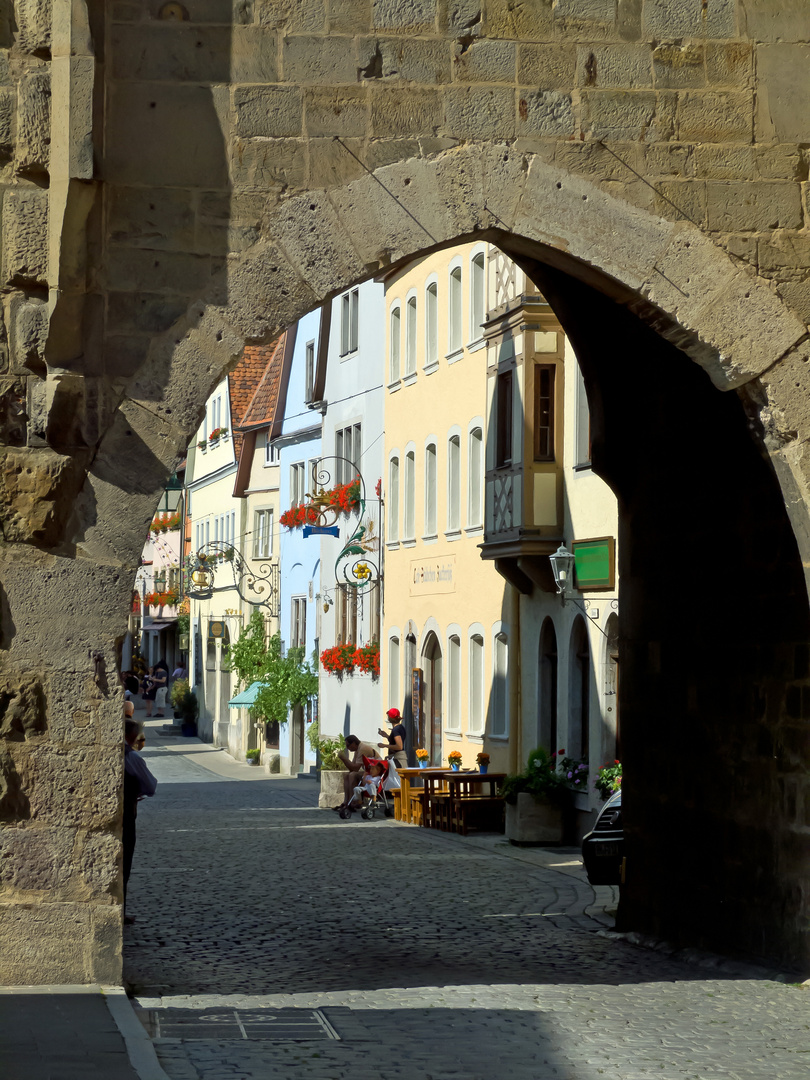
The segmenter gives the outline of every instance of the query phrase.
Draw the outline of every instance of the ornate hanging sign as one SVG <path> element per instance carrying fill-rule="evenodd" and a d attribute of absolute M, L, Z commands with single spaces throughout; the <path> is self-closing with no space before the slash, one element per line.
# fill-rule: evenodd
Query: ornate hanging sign
<path fill-rule="evenodd" d="M 189 557 L 186 564 L 187 574 L 187 594 L 196 599 L 207 599 L 220 589 L 234 587 L 242 599 L 252 605 L 266 607 L 271 615 L 278 615 L 278 567 L 268 562 L 262 562 L 257 566 L 249 564 L 233 546 L 220 541 L 210 541 Z M 216 586 L 216 576 L 219 569 L 230 565 L 234 584 Z"/>

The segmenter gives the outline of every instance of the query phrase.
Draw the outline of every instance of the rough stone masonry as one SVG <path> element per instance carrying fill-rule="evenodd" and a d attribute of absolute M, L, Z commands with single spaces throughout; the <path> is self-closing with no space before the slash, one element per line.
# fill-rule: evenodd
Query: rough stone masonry
<path fill-rule="evenodd" d="M 4 0 L 0 5 L 0 152 L 2 156 L 2 323 L 0 327 L 0 822 L 0 980 L 7 983 L 121 981 L 120 701 L 115 672 L 135 568 L 160 489 L 196 428 L 206 396 L 247 342 L 266 340 L 337 290 L 426 249 L 470 236 L 488 236 L 514 255 L 554 266 L 626 306 L 705 369 L 716 387 L 743 395 L 776 473 L 805 566 L 810 560 L 807 438 L 810 431 L 808 165 L 810 138 L 810 12 L 801 0 L 85 0 Z M 770 913 L 786 926 L 775 951 L 807 961 L 808 887 L 800 871 L 810 825 L 806 707 L 797 706 L 790 754 L 779 759 L 766 799 L 754 785 L 749 798 L 780 823 L 781 847 L 772 872 L 789 883 Z M 808 697 L 806 669 L 787 665 L 770 713 L 777 729 L 788 702 Z"/>

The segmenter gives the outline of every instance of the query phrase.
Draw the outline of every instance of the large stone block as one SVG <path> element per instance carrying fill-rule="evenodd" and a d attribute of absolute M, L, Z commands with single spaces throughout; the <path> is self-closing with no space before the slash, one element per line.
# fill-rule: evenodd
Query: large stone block
<path fill-rule="evenodd" d="M 112 906 L 108 903 L 101 905 L 82 903 L 59 903 L 30 905 L 0 904 L 0 979 L 5 985 L 76 984 L 99 983 L 121 985 L 121 910 L 119 905 Z"/>
<path fill-rule="evenodd" d="M 437 0 L 372 0 L 372 23 L 374 28 L 382 30 L 406 30 L 412 33 L 427 33 L 436 30 Z"/>
<path fill-rule="evenodd" d="M 810 34 L 808 10 L 804 0 L 740 0 L 741 18 L 748 35 L 752 40 L 765 42 L 786 41 L 807 41 Z"/>
<path fill-rule="evenodd" d="M 577 51 L 575 46 L 552 43 L 544 44 L 527 44 L 521 43 L 519 47 L 518 80 L 520 84 L 530 85 L 543 89 L 569 89 L 574 86 L 577 64 Z"/>
<path fill-rule="evenodd" d="M 653 64 L 656 86 L 676 89 L 702 87 L 706 85 L 707 79 L 703 46 L 691 42 L 684 44 L 661 44 L 654 49 Z"/>
<path fill-rule="evenodd" d="M 77 455 L 67 456 L 44 449 L 6 450 L 0 463 L 0 510 L 3 535 L 6 543 L 39 543 L 48 545 L 57 543 L 62 537 L 83 472 L 82 462 Z"/>
<path fill-rule="evenodd" d="M 47 193 L 36 189 L 17 189 L 6 191 L 3 202 L 2 236 L 4 279 L 9 284 L 21 283 L 44 284 L 47 279 L 47 218 L 48 212 Z"/>
<path fill-rule="evenodd" d="M 306 142 L 302 139 L 254 139 L 248 140 L 238 139 L 232 144 L 231 159 L 231 175 L 234 189 L 265 193 L 268 201 L 275 192 L 295 190 L 303 187 L 306 181 Z"/>
<path fill-rule="evenodd" d="M 50 51 L 51 41 L 51 4 L 42 0 L 15 0 L 14 7 L 17 26 L 17 41 L 20 49 L 25 52 L 33 54 L 46 54 Z"/>
<path fill-rule="evenodd" d="M 493 88 L 477 86 L 451 87 L 445 93 L 445 105 L 446 117 L 444 127 L 445 133 L 461 139 L 504 139 L 515 135 L 516 113 L 515 91 L 508 88 Z"/>
<path fill-rule="evenodd" d="M 349 34 L 355 34 L 367 32 L 371 25 L 369 0 L 330 0 L 329 7 L 328 28 L 330 33 Z"/>
<path fill-rule="evenodd" d="M 0 376 L 0 446 L 23 446 L 26 441 L 26 379 L 19 376 Z"/>
<path fill-rule="evenodd" d="M 285 81 L 296 84 L 324 84 L 332 86 L 346 83 L 357 84 L 359 77 L 359 70 L 367 66 L 373 48 L 368 39 L 352 42 L 343 37 L 306 36 L 299 35 L 286 38 L 283 43 L 283 67 Z"/>
<path fill-rule="evenodd" d="M 810 44 L 779 43 L 759 46 L 757 50 L 757 98 L 756 131 L 757 142 L 810 142 L 810 86 L 806 77 L 807 68 L 810 61 Z"/>
<path fill-rule="evenodd" d="M 459 82 L 494 83 L 503 83 L 514 84 L 516 79 L 517 57 L 517 47 L 515 43 L 499 40 L 479 40 L 466 47 L 458 44 L 455 49 L 453 68 L 453 80 Z"/>
<path fill-rule="evenodd" d="M 54 899 L 64 888 L 72 874 L 74 844 L 76 837 L 76 829 L 62 826 L 37 827 L 17 825 L 0 829 L 0 865 L 3 869 L 0 895 L 6 895 L 14 892 L 54 894 Z"/>
<path fill-rule="evenodd" d="M 677 113 L 678 137 L 680 141 L 710 143 L 715 142 L 730 143 L 737 142 L 750 144 L 753 137 L 753 117 L 754 103 L 751 93 L 727 93 L 708 91 L 704 92 L 685 92 L 679 96 Z"/>
<path fill-rule="evenodd" d="M 228 130 L 228 93 L 226 88 L 165 83 L 114 83 L 110 85 L 104 179 L 117 184 L 152 185 L 161 187 L 224 188 L 228 183 L 225 134 Z"/>
<path fill-rule="evenodd" d="M 568 139 L 575 133 L 576 121 L 571 95 L 552 90 L 536 92 L 521 90 L 518 105 L 517 135 L 521 137 L 536 135 Z"/>
<path fill-rule="evenodd" d="M 553 0 L 525 0 L 517 5 L 514 0 L 488 0 L 483 15 L 481 33 L 488 37 L 501 37 L 514 40 L 539 41 L 551 41 L 553 32 Z"/>
<path fill-rule="evenodd" d="M 31 820 L 64 825 L 111 828 L 120 814 L 120 797 L 122 781 L 122 748 L 91 749 L 73 747 L 66 749 L 43 745 L 31 749 L 21 762 L 20 770 L 30 802 Z"/>
<path fill-rule="evenodd" d="M 102 277 L 105 287 L 111 291 L 141 293 L 161 291 L 192 295 L 204 289 L 211 276 L 211 258 L 207 255 L 197 255 L 178 252 L 155 251 L 117 246 L 110 250 Z"/>
<path fill-rule="evenodd" d="M 578 46 L 577 53 L 576 85 L 586 87 L 633 89 L 653 87 L 652 47 L 647 44 L 608 44 L 610 45 Z"/>
<path fill-rule="evenodd" d="M 754 72 L 754 49 L 750 43 L 737 41 L 729 43 L 708 42 L 704 47 L 706 72 L 709 85 L 726 85 L 730 87 L 751 88 Z"/>
<path fill-rule="evenodd" d="M 195 250 L 195 200 L 192 191 L 158 187 L 141 188 L 115 185 L 108 190 L 107 213 L 108 236 L 112 242 L 153 249 Z"/>
<path fill-rule="evenodd" d="M 668 40 L 684 38 L 727 38 L 736 36 L 736 0 L 679 0 L 678 4 L 667 0 L 645 0 L 643 8 L 643 29 L 646 37 Z"/>
<path fill-rule="evenodd" d="M 190 26 L 184 23 L 160 22 L 136 27 L 126 25 L 113 29 L 111 53 L 113 77 L 118 80 L 167 81 L 203 83 L 253 82 L 273 82 L 277 81 L 276 33 L 268 28 L 237 26 Z"/>
<path fill-rule="evenodd" d="M 371 104 L 371 113 L 372 135 L 386 137 L 392 130 L 400 137 L 418 135 L 434 135 L 442 123 L 444 114 L 442 104 L 438 91 L 431 89 L 412 89 L 403 95 L 401 88 L 389 87 L 381 87 L 374 85 L 372 89 Z"/>
<path fill-rule="evenodd" d="M 307 134 L 312 137 L 335 136 L 347 138 L 365 136 L 368 130 L 370 111 L 368 93 L 365 87 L 355 85 L 338 88 L 309 88 L 304 91 L 305 110 Z"/>
<path fill-rule="evenodd" d="M 396 77 L 404 81 L 431 85 L 447 83 L 451 78 L 451 47 L 449 43 L 441 40 L 419 39 L 413 40 L 403 37 L 382 37 L 376 40 L 381 55 L 381 76 L 386 79 Z"/>
<path fill-rule="evenodd" d="M 282 30 L 286 33 L 311 33 L 324 32 L 326 28 L 326 8 L 324 0 L 307 0 L 306 4 L 298 0 L 255 0 L 255 17 L 259 25 Z"/>
<path fill-rule="evenodd" d="M 0 87 L 0 156 L 11 156 L 14 144 L 14 126 L 16 106 L 16 95 L 13 89 L 5 87 Z"/>
<path fill-rule="evenodd" d="M 582 92 L 583 131 L 591 138 L 624 141 L 654 141 L 671 139 L 675 129 L 675 94 L 667 91 L 655 92 L 647 90 L 630 91 L 616 90 L 587 90 Z"/>
<path fill-rule="evenodd" d="M 775 181 L 709 181 L 707 187 L 708 228 L 725 232 L 766 231 L 783 228 L 798 229 L 803 225 L 800 184 Z"/>
<path fill-rule="evenodd" d="M 233 103 L 236 134 L 243 137 L 298 137 L 302 134 L 303 112 L 303 94 L 298 88 L 274 86 L 266 87 L 236 86 L 233 92 Z"/>
<path fill-rule="evenodd" d="M 353 246 L 352 237 L 326 196 L 316 191 L 306 197 L 306 206 L 297 199 L 282 205 L 272 216 L 269 222 L 275 240 L 284 251 L 291 264 L 298 269 L 301 279 L 317 295 L 328 295 L 341 289 L 346 283 L 358 280 L 365 276 L 367 268 Z"/>
<path fill-rule="evenodd" d="M 108 296 L 108 327 L 114 333 L 125 333 L 138 332 L 161 333 L 170 327 L 185 311 L 190 299 L 147 292 L 111 292 Z"/>
<path fill-rule="evenodd" d="M 45 301 L 37 297 L 29 297 L 19 292 L 14 292 L 4 296 L 4 321 L 8 328 L 11 371 L 15 373 L 27 373 L 31 371 L 44 374 L 45 370 L 45 347 L 48 331 L 48 307 Z"/>

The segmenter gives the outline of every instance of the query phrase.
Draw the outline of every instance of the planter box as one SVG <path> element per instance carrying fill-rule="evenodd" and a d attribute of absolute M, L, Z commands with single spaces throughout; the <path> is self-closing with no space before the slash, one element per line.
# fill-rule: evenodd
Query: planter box
<path fill-rule="evenodd" d="M 321 783 L 318 806 L 322 808 L 329 808 L 341 805 L 344 800 L 343 779 L 346 774 L 345 770 L 331 771 L 321 769 L 320 778 Z"/>
<path fill-rule="evenodd" d="M 563 811 L 561 806 L 546 802 L 538 802 L 530 793 L 522 792 L 517 795 L 516 804 L 506 803 L 505 834 L 511 844 L 518 846 L 561 844 L 563 836 Z"/>

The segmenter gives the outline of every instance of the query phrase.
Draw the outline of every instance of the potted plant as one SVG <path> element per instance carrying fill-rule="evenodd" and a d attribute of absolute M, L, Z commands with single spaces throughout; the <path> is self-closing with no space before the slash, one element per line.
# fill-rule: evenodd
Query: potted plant
<path fill-rule="evenodd" d="M 564 753 L 562 749 L 551 754 L 541 747 L 531 752 L 524 772 L 507 776 L 501 786 L 500 792 L 506 803 L 506 815 L 505 834 L 510 843 L 519 846 L 532 846 L 561 843 L 563 835 L 563 808 L 566 795 L 566 777 L 556 769 L 557 758 Z"/>
<path fill-rule="evenodd" d="M 311 749 L 317 754 L 320 764 L 320 782 L 319 807 L 329 808 L 341 805 L 344 799 L 343 782 L 345 768 L 338 754 L 345 749 L 344 737 L 340 735 L 333 737 L 320 737 L 318 721 L 312 721 L 307 731 L 307 740 Z"/>
<path fill-rule="evenodd" d="M 246 751 L 246 758 L 247 764 L 255 766 L 259 764 L 260 754 L 260 748 L 252 748 L 247 750 Z"/>
<path fill-rule="evenodd" d="M 181 719 L 183 715 L 183 704 L 187 695 L 190 693 L 190 686 L 187 680 L 181 679 L 177 679 L 172 683 L 170 694 L 170 700 L 173 710 L 174 719 Z"/>
<path fill-rule="evenodd" d="M 454 750 L 448 754 L 448 760 L 453 771 L 459 771 L 462 759 L 462 755 L 460 751 Z"/>
<path fill-rule="evenodd" d="M 490 755 L 484 752 L 478 752 L 476 759 L 479 770 L 481 774 L 486 774 L 488 770 L 488 766 L 490 762 Z"/>
<path fill-rule="evenodd" d="M 604 764 L 598 771 L 597 777 L 595 781 L 595 787 L 603 800 L 607 800 L 612 794 L 621 789 L 622 777 L 622 767 L 621 762 L 615 758 L 613 764 Z"/>
<path fill-rule="evenodd" d="M 178 679 L 172 688 L 172 703 L 176 717 L 179 710 L 181 722 L 181 735 L 188 737 L 193 737 L 197 735 L 197 720 L 199 707 L 196 696 L 189 686 L 188 681 Z M 179 685 L 184 688 L 175 696 L 175 687 Z"/>
<path fill-rule="evenodd" d="M 421 747 L 416 749 L 415 754 L 419 767 L 424 768 L 428 765 L 429 755 L 427 749 Z"/>

